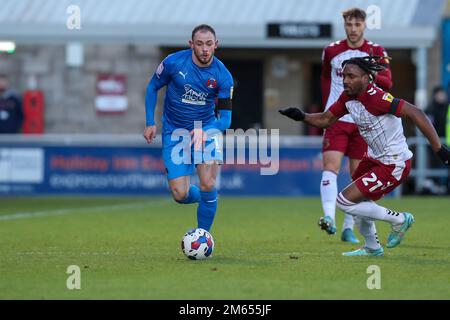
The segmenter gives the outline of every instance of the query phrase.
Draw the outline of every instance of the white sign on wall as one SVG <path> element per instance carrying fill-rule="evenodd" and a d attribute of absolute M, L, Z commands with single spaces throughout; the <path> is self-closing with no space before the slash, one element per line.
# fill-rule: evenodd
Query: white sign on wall
<path fill-rule="evenodd" d="M 128 107 L 127 90 L 127 80 L 126 76 L 122 75 L 103 74 L 98 76 L 96 86 L 97 95 L 95 100 L 95 104 L 97 112 L 102 113 L 122 113 L 126 111 Z"/>
<path fill-rule="evenodd" d="M 0 148 L 0 183 L 42 183 L 44 178 L 44 151 L 40 148 Z"/>

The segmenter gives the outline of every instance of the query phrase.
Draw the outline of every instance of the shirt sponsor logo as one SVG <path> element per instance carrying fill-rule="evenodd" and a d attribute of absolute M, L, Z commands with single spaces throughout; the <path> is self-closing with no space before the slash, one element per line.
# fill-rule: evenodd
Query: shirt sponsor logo
<path fill-rule="evenodd" d="M 196 105 L 205 105 L 206 103 L 206 99 L 208 95 L 208 93 L 200 92 L 200 93 L 192 89 L 191 85 L 187 84 L 185 85 L 184 86 L 185 92 L 182 96 L 182 102 L 184 103 Z"/>

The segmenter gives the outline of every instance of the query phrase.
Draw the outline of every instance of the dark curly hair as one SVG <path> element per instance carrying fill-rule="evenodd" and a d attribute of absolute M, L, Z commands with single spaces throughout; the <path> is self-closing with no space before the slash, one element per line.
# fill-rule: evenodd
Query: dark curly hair
<path fill-rule="evenodd" d="M 380 62 L 385 59 L 391 59 L 390 57 L 384 56 L 366 56 L 364 57 L 354 57 L 346 60 L 342 62 L 342 69 L 348 64 L 352 64 L 356 65 L 366 73 L 367 73 L 373 81 L 375 73 L 386 69 L 386 64 Z"/>

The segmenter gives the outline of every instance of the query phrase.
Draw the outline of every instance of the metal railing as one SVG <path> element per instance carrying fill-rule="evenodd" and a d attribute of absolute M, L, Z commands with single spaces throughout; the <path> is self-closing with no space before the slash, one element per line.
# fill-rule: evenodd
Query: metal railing
<path fill-rule="evenodd" d="M 410 148 L 415 148 L 415 167 L 411 171 L 409 176 L 415 180 L 415 192 L 418 193 L 422 192 L 425 187 L 425 183 L 428 178 L 434 178 L 447 177 L 449 173 L 449 169 L 443 168 L 430 168 L 429 163 L 429 155 L 432 154 L 431 150 L 429 146 L 428 141 L 422 134 L 418 134 L 414 137 L 407 138 L 407 142 Z M 445 144 L 445 141 L 442 137 L 441 142 Z"/>

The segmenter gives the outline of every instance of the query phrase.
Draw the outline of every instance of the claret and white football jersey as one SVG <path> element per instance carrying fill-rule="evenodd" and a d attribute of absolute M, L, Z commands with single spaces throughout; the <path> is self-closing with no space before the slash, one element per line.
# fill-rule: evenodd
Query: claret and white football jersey
<path fill-rule="evenodd" d="M 368 157 L 378 160 L 385 164 L 393 164 L 399 162 L 403 162 L 411 158 L 413 154 L 409 149 L 403 131 L 402 123 L 400 118 L 401 110 L 405 102 L 404 100 L 395 98 L 390 94 L 373 85 L 369 85 L 366 91 L 358 97 L 350 97 L 344 91 L 340 96 L 335 103 L 332 104 L 329 109 L 335 116 L 339 118 L 345 115 L 350 116 L 358 128 L 361 135 L 368 145 Z"/>
<path fill-rule="evenodd" d="M 364 57 L 369 55 L 378 56 L 387 56 L 385 49 L 379 45 L 365 39 L 362 46 L 358 48 L 350 48 L 346 40 L 340 40 L 331 44 L 324 49 L 322 55 L 322 75 L 321 79 L 322 97 L 322 101 L 326 110 L 337 100 L 344 90 L 343 83 L 342 62 L 348 59 L 356 57 Z M 375 80 L 377 86 L 385 90 L 389 90 L 392 86 L 391 73 L 388 67 L 389 65 L 389 59 L 383 60 L 386 70 L 379 72 Z M 348 115 L 347 115 L 338 120 L 354 123 L 353 119 Z"/>

